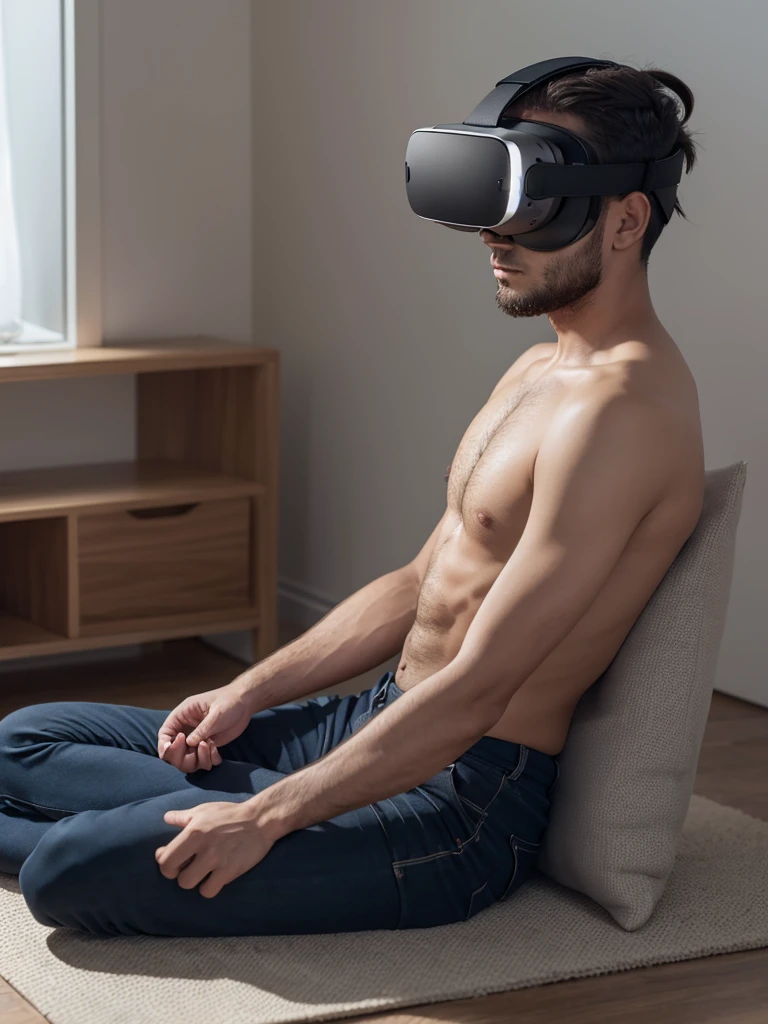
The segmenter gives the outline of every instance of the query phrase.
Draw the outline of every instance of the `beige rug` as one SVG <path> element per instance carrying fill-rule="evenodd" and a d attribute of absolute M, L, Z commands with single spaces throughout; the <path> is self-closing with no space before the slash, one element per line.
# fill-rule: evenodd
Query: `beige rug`
<path fill-rule="evenodd" d="M 145 936 L 100 938 L 39 925 L 28 911 L 15 876 L 0 873 L 0 974 L 54 1024 L 166 1024 L 180 1015 L 186 1020 L 248 1024 L 324 1020 L 484 994 L 768 945 L 768 823 L 702 797 L 692 797 L 674 869 L 655 913 L 643 928 L 630 934 L 619 927 L 597 903 L 536 873 L 506 904 L 493 906 L 466 923 L 409 931 L 374 931 L 325 935 L 171 939 Z"/>

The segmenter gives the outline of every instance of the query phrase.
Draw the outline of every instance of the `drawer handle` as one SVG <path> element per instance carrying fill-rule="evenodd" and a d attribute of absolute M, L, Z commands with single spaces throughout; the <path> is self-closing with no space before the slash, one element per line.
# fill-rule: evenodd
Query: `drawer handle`
<path fill-rule="evenodd" d="M 130 515 L 142 519 L 150 519 L 164 517 L 184 515 L 188 513 L 201 503 L 197 502 L 172 506 L 166 506 L 151 508 L 144 508 L 127 510 Z"/>

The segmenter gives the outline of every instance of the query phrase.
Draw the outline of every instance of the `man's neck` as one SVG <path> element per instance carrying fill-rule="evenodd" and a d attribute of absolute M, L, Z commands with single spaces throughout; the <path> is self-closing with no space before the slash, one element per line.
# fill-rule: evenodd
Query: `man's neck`
<path fill-rule="evenodd" d="M 587 364 L 597 364 L 611 361 L 611 351 L 618 345 L 633 340 L 652 344 L 656 340 L 668 335 L 657 316 L 651 301 L 646 273 L 636 273 L 629 279 L 604 279 L 596 289 L 577 302 L 549 314 L 548 318 L 557 335 L 557 350 L 552 360 L 562 365 L 580 366 Z"/>

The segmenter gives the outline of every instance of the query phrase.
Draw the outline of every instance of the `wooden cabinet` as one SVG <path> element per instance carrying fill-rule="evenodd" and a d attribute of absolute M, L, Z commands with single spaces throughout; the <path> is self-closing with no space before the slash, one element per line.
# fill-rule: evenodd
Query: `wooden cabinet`
<path fill-rule="evenodd" d="M 0 473 L 0 659 L 242 629 L 254 630 L 256 660 L 263 659 L 277 647 L 278 350 L 197 337 L 104 345 L 98 348 L 0 355 L 0 382 L 79 376 L 97 378 L 108 373 L 136 374 L 136 459 L 131 461 L 65 466 Z"/>
<path fill-rule="evenodd" d="M 253 502 L 247 497 L 148 508 L 142 508 L 78 517 L 78 546 L 80 623 L 83 629 L 100 623 L 193 612 L 217 612 L 246 607 L 253 603 L 251 580 L 250 522 Z"/>

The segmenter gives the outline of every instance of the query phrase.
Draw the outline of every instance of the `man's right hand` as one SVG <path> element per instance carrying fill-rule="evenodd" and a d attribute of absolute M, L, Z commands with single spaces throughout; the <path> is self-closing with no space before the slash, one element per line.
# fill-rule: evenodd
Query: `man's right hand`
<path fill-rule="evenodd" d="M 188 697 L 169 714 L 158 733 L 158 756 L 187 774 L 200 769 L 209 770 L 223 762 L 218 748 L 241 735 L 249 723 L 252 714 L 241 693 L 229 685 Z"/>

